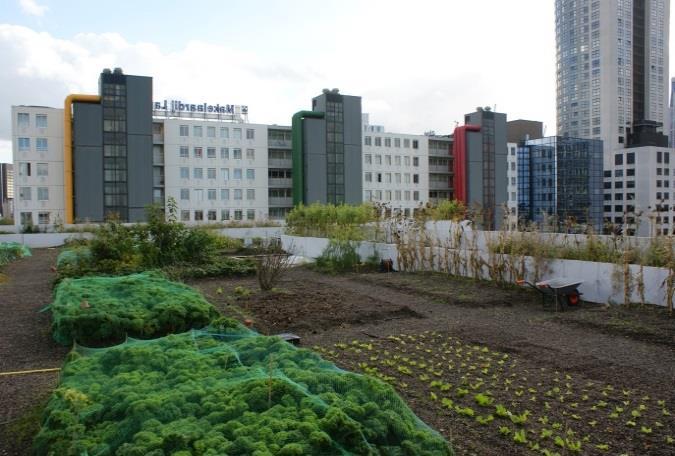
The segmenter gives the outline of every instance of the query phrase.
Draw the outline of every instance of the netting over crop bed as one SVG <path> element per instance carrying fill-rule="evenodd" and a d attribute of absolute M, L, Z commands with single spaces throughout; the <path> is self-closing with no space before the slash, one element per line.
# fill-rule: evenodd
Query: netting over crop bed
<path fill-rule="evenodd" d="M 10 261 L 27 256 L 31 256 L 31 251 L 27 246 L 17 242 L 0 242 L 0 267 L 5 265 L 9 263 Z"/>
<path fill-rule="evenodd" d="M 63 250 L 58 255 L 56 263 L 57 269 L 61 269 L 65 267 L 75 267 L 82 266 L 89 263 L 91 260 L 91 250 L 85 246 L 78 246 Z"/>
<path fill-rule="evenodd" d="M 54 393 L 46 409 L 43 426 L 33 443 L 37 454 L 115 455 L 316 455 L 452 455 L 444 439 L 415 416 L 389 385 L 372 378 L 340 370 L 311 351 L 296 348 L 276 337 L 260 336 L 223 318 L 218 327 L 146 341 L 131 340 L 124 344 L 104 349 L 76 349 L 63 369 L 61 383 Z"/>
<path fill-rule="evenodd" d="M 57 287 L 53 303 L 48 307 L 53 315 L 53 336 L 57 342 L 67 345 L 75 341 L 83 344 L 99 346 L 122 341 L 127 335 L 142 338 L 150 338 L 207 326 L 217 315 L 216 310 L 197 292 L 188 286 L 167 280 L 161 274 L 147 272 L 128 276 L 110 277 L 88 277 L 76 279 L 65 279 Z"/>

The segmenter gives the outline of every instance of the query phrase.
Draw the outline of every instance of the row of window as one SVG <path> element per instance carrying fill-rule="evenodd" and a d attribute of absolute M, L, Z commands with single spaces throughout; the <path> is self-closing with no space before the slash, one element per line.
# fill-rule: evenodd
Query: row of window
<path fill-rule="evenodd" d="M 390 183 L 392 182 L 392 173 L 376 173 L 366 172 L 364 175 L 365 182 Z M 394 183 L 401 184 L 403 176 L 403 183 L 407 184 L 411 184 L 411 173 L 405 173 L 403 174 L 399 173 L 393 173 Z M 419 184 L 419 174 L 412 174 L 412 184 Z"/>
<path fill-rule="evenodd" d="M 181 221 L 187 222 L 192 221 L 204 221 L 205 212 L 208 221 L 217 221 L 218 210 L 196 210 L 192 211 L 186 210 L 181 210 Z M 255 209 L 249 209 L 244 212 L 243 210 L 220 209 L 220 221 L 239 220 L 244 220 L 244 213 L 247 220 L 255 220 Z"/>
<path fill-rule="evenodd" d="M 17 120 L 18 126 L 23 128 L 30 127 L 30 113 L 17 113 Z M 45 114 L 35 114 L 35 127 L 40 128 L 47 128 L 48 124 L 47 115 Z"/>
<path fill-rule="evenodd" d="M 364 164 L 370 164 L 381 165 L 383 162 L 383 156 L 378 154 L 374 155 L 370 154 L 364 154 Z M 403 156 L 403 162 L 404 166 L 410 166 L 419 167 L 419 157 L 412 157 L 412 161 L 410 156 Z M 402 157 L 398 155 L 393 156 L 393 162 L 394 166 L 401 166 L 402 161 Z M 392 155 L 384 155 L 384 164 L 391 166 L 392 164 Z"/>
<path fill-rule="evenodd" d="M 31 150 L 31 138 L 23 137 L 18 137 L 18 150 L 21 152 L 27 152 Z M 35 138 L 35 147 L 38 152 L 46 152 L 48 149 L 48 142 L 47 138 Z"/>
<path fill-rule="evenodd" d="M 399 190 L 364 190 L 364 201 L 411 201 L 411 195 L 412 197 L 412 201 L 419 201 L 419 191 Z"/>
<path fill-rule="evenodd" d="M 243 179 L 244 171 L 242 168 L 232 168 L 232 180 L 239 180 Z M 197 167 L 193 169 L 193 174 L 192 172 L 193 179 L 204 179 L 204 168 Z M 181 179 L 190 179 L 190 167 L 180 167 L 179 175 Z M 217 179 L 217 168 L 206 168 L 206 178 L 212 180 Z M 221 168 L 220 171 L 221 178 L 224 182 L 230 180 L 230 168 Z M 247 180 L 255 180 L 255 169 L 245 169 L 245 176 Z"/>
<path fill-rule="evenodd" d="M 31 201 L 33 192 L 32 191 L 33 187 L 19 187 L 19 201 Z M 49 200 L 49 187 L 37 187 L 37 201 L 45 201 Z"/>
<path fill-rule="evenodd" d="M 385 137 L 383 142 L 383 137 L 378 137 L 364 136 L 364 145 L 370 146 L 374 144 L 373 146 L 382 147 L 384 143 L 384 147 L 392 147 L 392 138 Z M 412 140 L 404 138 L 402 142 L 400 138 L 393 138 L 393 143 L 395 148 L 401 148 L 401 144 L 403 143 L 403 148 L 410 148 L 412 144 L 413 149 L 419 149 L 419 144 L 418 140 Z"/>
<path fill-rule="evenodd" d="M 192 192 L 194 201 L 204 201 L 204 189 L 193 189 Z M 216 202 L 218 194 L 218 189 L 206 189 L 207 200 Z M 182 188 L 180 191 L 180 201 L 190 201 L 191 197 L 190 189 L 186 188 Z M 244 193 L 244 189 L 232 189 L 233 196 L 233 200 L 243 200 Z M 230 200 L 230 196 L 231 190 L 222 188 L 220 190 L 220 200 L 226 201 Z M 255 200 L 255 189 L 246 189 L 246 200 L 252 201 Z"/>
<path fill-rule="evenodd" d="M 25 226 L 34 224 L 33 216 L 33 212 L 20 212 L 20 220 L 21 224 Z M 50 212 L 38 212 L 38 224 L 42 225 L 46 225 L 50 224 Z"/>
<path fill-rule="evenodd" d="M 235 160 L 242 160 L 242 149 L 236 148 L 232 149 L 232 154 L 230 154 L 230 149 L 226 147 L 220 147 L 220 158 L 224 160 L 229 160 L 231 158 Z M 204 158 L 204 147 L 193 147 L 193 158 L 200 159 Z M 190 158 L 189 150 L 189 146 L 179 146 L 179 157 L 186 159 Z M 215 147 L 206 147 L 206 158 L 213 159 L 217 158 Z M 246 149 L 246 159 L 251 160 L 255 160 L 255 149 Z"/>
<path fill-rule="evenodd" d="M 30 177 L 34 175 L 40 177 L 44 177 L 48 176 L 49 172 L 49 168 L 48 163 L 36 163 L 34 164 L 30 162 L 19 162 L 18 173 L 19 177 Z"/>
<path fill-rule="evenodd" d="M 203 126 L 197 125 L 193 125 L 192 132 L 192 137 L 203 137 L 204 130 Z M 190 136 L 190 130 L 189 125 L 179 125 L 179 136 L 184 137 Z M 225 139 L 229 139 L 230 137 L 229 127 L 219 127 L 219 137 Z M 206 137 L 212 138 L 216 138 L 216 126 L 206 126 Z M 238 140 L 242 139 L 242 128 L 232 128 L 232 139 Z M 246 139 L 251 140 L 255 139 L 255 129 L 246 129 Z"/>

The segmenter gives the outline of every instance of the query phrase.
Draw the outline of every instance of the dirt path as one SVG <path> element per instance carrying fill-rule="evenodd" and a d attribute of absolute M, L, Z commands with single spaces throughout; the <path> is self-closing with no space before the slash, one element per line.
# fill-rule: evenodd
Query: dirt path
<path fill-rule="evenodd" d="M 60 367 L 68 350 L 56 344 L 51 337 L 49 313 L 38 313 L 43 307 L 51 302 L 52 294 L 51 284 L 55 274 L 50 270 L 59 251 L 53 249 L 34 249 L 33 256 L 10 263 L 3 271 L 8 280 L 0 285 L 0 319 L 3 323 L 3 330 L 0 334 L 0 372 L 5 372 Z M 37 413 L 36 404 L 41 404 L 57 382 L 58 373 L 38 374 L 0 377 L 0 455 L 28 454 L 28 446 L 34 429 L 26 429 L 21 419 L 28 413 Z"/>

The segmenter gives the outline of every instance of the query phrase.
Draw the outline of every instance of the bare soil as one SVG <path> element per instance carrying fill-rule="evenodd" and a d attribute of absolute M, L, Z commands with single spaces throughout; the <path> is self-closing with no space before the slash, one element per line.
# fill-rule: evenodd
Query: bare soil
<path fill-rule="evenodd" d="M 388 336 L 413 335 L 434 331 L 470 346 L 476 344 L 496 352 L 510 354 L 520 366 L 510 374 L 526 377 L 540 389 L 555 381 L 554 371 L 573 378 L 570 388 L 582 396 L 604 395 L 598 384 L 629 391 L 632 395 L 664 401 L 666 410 L 675 411 L 675 322 L 664 309 L 653 307 L 608 307 L 584 303 L 580 307 L 557 313 L 543 307 L 539 293 L 516 287 L 500 288 L 490 283 L 432 273 L 353 274 L 330 277 L 301 267 L 288 273 L 273 292 L 260 292 L 254 277 L 231 280 L 208 279 L 192 282 L 225 314 L 241 319 L 250 318 L 259 332 L 270 334 L 290 331 L 300 336 L 302 345 L 317 348 L 342 367 L 358 371 L 369 361 L 363 352 L 335 350 L 335 346 L 353 341 L 385 344 Z M 495 455 L 536 453 L 508 438 L 501 438 L 474 421 L 440 409 L 418 380 L 389 369 L 386 374 L 397 378 L 392 383 L 420 417 L 450 440 L 458 454 Z M 571 415 L 597 422 L 585 436 L 583 454 L 675 455 L 675 446 L 664 441 L 664 435 L 675 436 L 672 416 L 661 416 L 654 402 L 650 419 L 664 425 L 649 434 L 640 434 L 641 422 L 633 433 L 623 432 L 624 416 L 617 421 L 593 419 L 595 411 L 552 407 L 551 418 L 575 422 Z M 496 398 L 508 402 L 512 408 L 525 407 L 521 400 L 491 392 Z M 596 448 L 588 442 L 594 442 L 611 446 L 609 452 Z M 562 454 L 571 454 L 571 450 L 553 447 Z M 582 394 L 588 383 L 595 385 Z M 405 388 L 399 386 L 402 379 L 408 384 Z"/>

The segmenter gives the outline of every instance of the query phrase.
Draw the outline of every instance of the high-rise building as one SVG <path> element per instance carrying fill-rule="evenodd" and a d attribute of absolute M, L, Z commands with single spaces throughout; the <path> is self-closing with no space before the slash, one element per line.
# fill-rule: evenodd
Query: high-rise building
<path fill-rule="evenodd" d="M 531 221 L 557 229 L 564 230 L 568 224 L 577 224 L 590 225 L 598 232 L 602 229 L 603 215 L 603 154 L 602 141 L 564 137 L 548 137 L 543 139 L 524 141 L 518 148 L 517 168 L 518 172 L 517 180 L 518 216 L 521 222 Z"/>
<path fill-rule="evenodd" d="M 675 144 L 675 77 L 671 79 L 671 86 L 670 111 L 670 120 L 669 141 L 669 147 L 673 148 Z"/>
<path fill-rule="evenodd" d="M 453 158 L 453 189 L 455 199 L 464 202 L 482 221 L 481 225 L 486 229 L 500 229 L 504 220 L 508 198 L 507 193 L 507 151 L 506 114 L 494 112 L 488 108 L 479 108 L 473 113 L 465 115 L 465 125 L 456 128 L 454 133 Z"/>
<path fill-rule="evenodd" d="M 629 145 L 637 147 L 649 144 L 661 144 L 662 139 L 654 139 L 655 128 L 668 134 L 669 123 L 668 94 L 670 0 L 633 0 L 611 1 L 585 0 L 555 0 L 557 61 L 557 134 L 565 137 L 602 139 L 606 167 L 613 152 Z"/>
<path fill-rule="evenodd" d="M 13 218 L 13 213 L 14 187 L 13 164 L 9 163 L 0 163 L 0 217 L 5 218 Z"/>
<path fill-rule="evenodd" d="M 295 204 L 327 203 L 340 204 L 359 204 L 363 199 L 362 182 L 362 122 L 361 97 L 343 95 L 336 89 L 330 90 L 324 89 L 323 93 L 312 100 L 312 111 L 300 111 L 293 116 L 293 200 Z"/>

